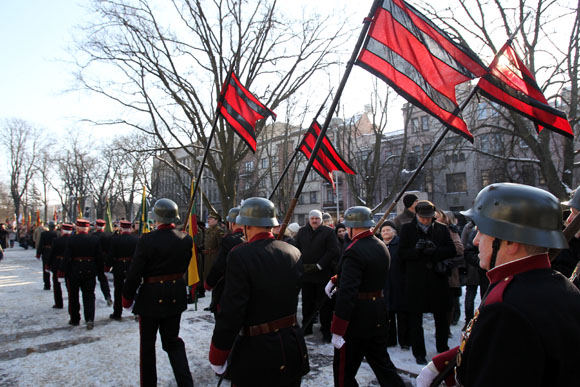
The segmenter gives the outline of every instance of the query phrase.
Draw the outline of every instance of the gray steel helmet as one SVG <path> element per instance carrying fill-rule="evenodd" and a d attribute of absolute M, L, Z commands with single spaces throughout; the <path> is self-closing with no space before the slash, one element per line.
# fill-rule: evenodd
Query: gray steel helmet
<path fill-rule="evenodd" d="M 374 226 L 375 224 L 371 210 L 367 207 L 363 206 L 355 206 L 348 209 L 344 214 L 344 226 L 351 228 L 369 228 Z"/>
<path fill-rule="evenodd" d="M 49 230 L 54 230 L 55 228 L 55 222 L 51 220 L 52 221 L 49 221 L 47 225 L 48 225 Z"/>
<path fill-rule="evenodd" d="M 276 211 L 273 203 L 269 199 L 257 197 L 253 197 L 248 199 L 244 200 L 239 210 L 239 213 L 236 218 L 235 223 L 248 226 L 269 227 L 275 227 L 279 225 L 276 215 Z"/>
<path fill-rule="evenodd" d="M 572 196 L 570 200 L 560 203 L 563 205 L 568 206 L 580 211 L 580 186 L 578 187 L 577 187 Z"/>
<path fill-rule="evenodd" d="M 173 201 L 167 198 L 163 198 L 156 201 L 153 210 L 153 216 L 156 221 L 163 224 L 167 224 L 174 223 L 180 220 L 178 213 L 178 208 L 177 204 Z"/>
<path fill-rule="evenodd" d="M 520 184 L 506 183 L 495 183 L 483 188 L 476 197 L 473 208 L 460 212 L 464 215 L 471 218 L 482 233 L 504 240 L 522 243 L 537 246 L 551 248 L 567 248 L 568 244 L 562 232 L 562 210 L 556 197 L 547 191 L 534 187 Z"/>
<path fill-rule="evenodd" d="M 239 207 L 234 207 L 230 209 L 226 218 L 226 221 L 233 223 L 236 223 L 236 218 L 238 215 L 240 211 L 240 207 L 238 206 Z"/>

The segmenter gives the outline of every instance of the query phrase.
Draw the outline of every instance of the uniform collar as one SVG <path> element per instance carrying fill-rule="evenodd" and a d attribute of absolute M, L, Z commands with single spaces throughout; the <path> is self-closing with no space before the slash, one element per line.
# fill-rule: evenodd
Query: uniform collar
<path fill-rule="evenodd" d="M 78 235 L 85 234 L 83 235 L 88 235 L 88 231 L 84 231 L 83 229 L 83 231 L 77 230 L 76 233 Z"/>
<path fill-rule="evenodd" d="M 263 232 L 253 236 L 249 242 L 252 242 L 260 240 L 269 239 L 274 239 L 274 235 L 270 232 Z"/>
<path fill-rule="evenodd" d="M 242 233 L 243 235 L 243 228 L 238 228 L 234 229 L 232 233 Z"/>
<path fill-rule="evenodd" d="M 538 269 L 546 269 L 551 267 L 549 257 L 547 253 L 537 255 L 524 257 L 495 267 L 486 274 L 491 283 L 495 283 L 500 281 L 509 276 L 511 276 L 525 272 Z"/>
<path fill-rule="evenodd" d="M 373 233 L 371 230 L 367 230 L 358 234 L 352 239 L 350 243 L 346 249 L 347 250 L 349 249 L 359 240 L 373 235 Z"/>
<path fill-rule="evenodd" d="M 168 230 L 175 229 L 175 224 L 173 223 L 169 224 L 161 224 L 157 226 L 157 230 Z"/>

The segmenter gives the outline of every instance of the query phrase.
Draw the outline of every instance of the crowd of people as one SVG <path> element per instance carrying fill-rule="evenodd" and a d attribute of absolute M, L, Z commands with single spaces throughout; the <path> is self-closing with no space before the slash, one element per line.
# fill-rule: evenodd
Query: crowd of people
<path fill-rule="evenodd" d="M 535 230 L 532 220 L 522 226 L 523 215 L 499 219 L 518 204 L 496 200 L 495 207 L 507 207 L 481 215 L 485 204 L 467 212 L 468 217 L 438 208 L 431 202 L 410 194 L 403 196 L 404 212 L 376 228 L 370 208 L 353 206 L 338 220 L 316 209 L 309 212 L 307 224 L 290 223 L 282 236 L 274 205 L 267 199 L 251 198 L 229 211 L 224 224 L 216 213 L 209 214 L 206 225 L 200 222 L 194 240 L 180 228 L 177 205 L 169 199 L 161 199 L 154 205 L 155 230 L 138 237 L 130 221 L 120 221 L 113 233 L 106 233 L 104 221 L 97 220 L 92 231 L 88 220 L 78 219 L 75 225 L 48 223 L 48 229 L 32 233 L 38 259 L 42 259 L 44 288 L 54 292 L 54 308 L 64 308 L 61 284 L 64 280 L 68 294 L 69 325 L 80 325 L 80 290 L 86 329 L 94 328 L 95 288 L 98 279 L 104 297 L 113 309 L 110 318 L 121 321 L 123 308 L 131 309 L 140 321 L 141 385 L 156 385 L 155 338 L 159 332 L 179 386 L 193 385 L 183 342 L 179 337 L 180 316 L 189 303 L 211 291 L 209 309 L 216 318 L 209 354 L 211 369 L 237 386 L 299 386 L 310 366 L 304 338 L 319 331 L 321 342 L 334 345 L 334 380 L 336 386 L 357 386 L 355 376 L 364 357 L 382 385 L 404 385 L 388 355 L 388 347 L 397 346 L 411 351 L 417 363 L 425 366 L 417 384 L 427 387 L 456 355 L 456 374 L 468 385 L 498 385 L 479 372 L 476 379 L 465 371 L 483 357 L 474 346 L 466 345 L 466 338 L 478 332 L 478 316 L 489 316 L 490 292 L 499 292 L 495 273 L 514 256 L 524 261 L 532 254 L 544 254 L 549 246 L 564 249 L 552 265 L 569 278 L 580 256 L 577 239 L 573 237 L 569 248 L 561 233 L 562 214 L 542 203 L 556 198 L 535 187 L 528 201 L 539 201 L 538 210 L 553 211 L 547 215 L 560 219 Z M 423 328 L 423 314 L 433 313 L 436 357 L 429 363 Z M 200 285 L 187 288 L 186 275 L 195 243 Z M 450 325 L 462 324 L 465 335 L 461 347 L 450 349 Z M 571 285 L 564 293 L 573 310 L 580 307 L 580 293 Z M 563 381 L 575 373 L 558 357 L 547 362 L 564 368 Z M 567 225 L 580 210 L 580 194 L 569 202 L 571 213 Z M 503 191 L 528 192 L 530 186 L 498 185 Z M 105 272 L 113 271 L 114 294 L 112 298 Z M 569 325 L 570 331 L 580 330 L 580 314 Z M 517 250 L 513 246 L 525 243 L 543 248 Z M 8 232 L 0 235 L 2 247 L 9 243 Z M 493 245 L 486 242 L 482 233 L 496 237 Z M 493 294 L 493 303 L 502 302 L 502 294 Z M 303 315 L 296 315 L 300 295 Z M 479 290 L 482 305 L 474 303 Z M 508 227 L 506 235 L 496 231 Z M 465 289 L 464 305 L 459 303 Z"/>

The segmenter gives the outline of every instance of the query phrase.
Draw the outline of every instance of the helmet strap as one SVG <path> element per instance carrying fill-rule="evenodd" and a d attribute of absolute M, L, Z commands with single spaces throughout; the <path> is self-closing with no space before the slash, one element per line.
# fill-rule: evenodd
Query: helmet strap
<path fill-rule="evenodd" d="M 498 238 L 494 238 L 493 242 L 492 243 L 492 253 L 491 257 L 489 270 L 493 269 L 495 267 L 498 251 L 499 251 L 502 240 Z"/>

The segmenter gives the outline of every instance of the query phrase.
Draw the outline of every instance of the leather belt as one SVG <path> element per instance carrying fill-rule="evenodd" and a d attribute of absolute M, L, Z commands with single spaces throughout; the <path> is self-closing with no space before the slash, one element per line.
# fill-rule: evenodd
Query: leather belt
<path fill-rule="evenodd" d="M 51 245 L 45 245 L 42 247 L 46 248 L 50 248 L 53 246 Z"/>
<path fill-rule="evenodd" d="M 202 250 L 202 253 L 206 254 L 210 254 L 214 253 L 218 251 L 217 249 L 206 249 Z"/>
<path fill-rule="evenodd" d="M 291 315 L 287 316 L 280 319 L 260 324 L 242 328 L 241 333 L 245 336 L 254 336 L 266 334 L 277 331 L 280 329 L 286 328 L 297 325 L 296 313 Z"/>
<path fill-rule="evenodd" d="M 384 294 L 383 295 L 383 290 L 378 290 L 380 291 L 370 292 L 359 292 L 358 295 L 358 299 L 361 300 L 374 300 L 378 298 L 383 298 Z"/>
<path fill-rule="evenodd" d="M 131 261 L 132 257 L 120 257 L 115 260 L 123 262 L 127 262 Z"/>
<path fill-rule="evenodd" d="M 94 260 L 94 258 L 92 257 L 74 257 L 73 259 L 74 261 L 85 262 L 89 262 Z"/>
<path fill-rule="evenodd" d="M 163 275 L 157 276 L 153 276 L 144 278 L 143 282 L 147 284 L 156 283 L 162 283 L 165 281 L 177 280 L 178 279 L 183 278 L 183 273 L 177 273 L 173 274 Z"/>
<path fill-rule="evenodd" d="M 61 260 L 65 258 L 62 256 L 57 256 L 55 257 L 57 260 Z"/>

